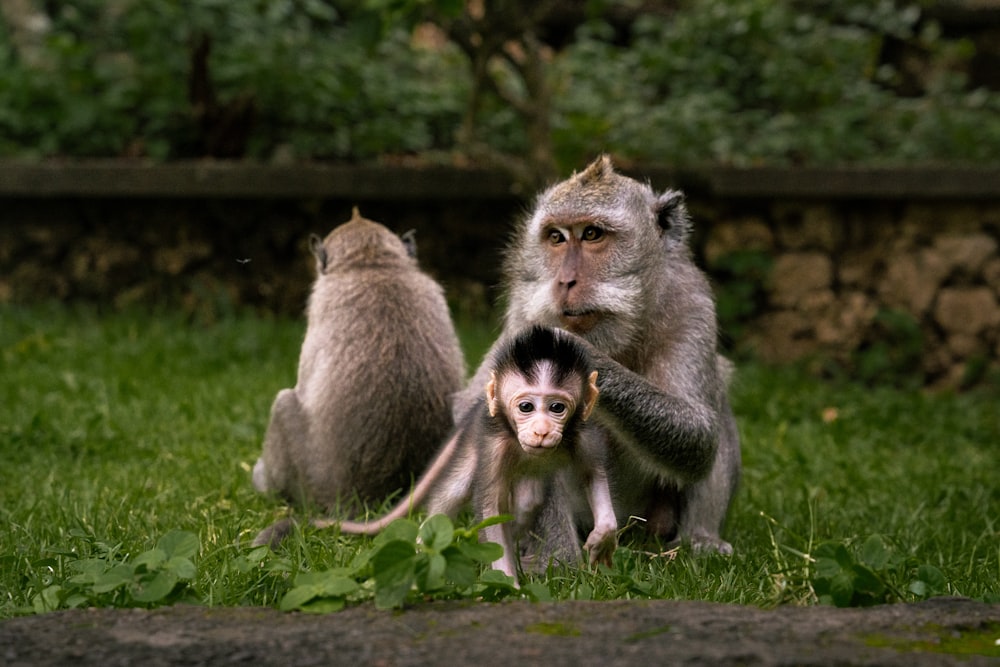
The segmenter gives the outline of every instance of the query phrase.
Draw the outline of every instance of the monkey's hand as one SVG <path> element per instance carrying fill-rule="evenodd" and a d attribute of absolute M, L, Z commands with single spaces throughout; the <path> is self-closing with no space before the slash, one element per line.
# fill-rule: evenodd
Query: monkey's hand
<path fill-rule="evenodd" d="M 588 537 L 583 548 L 588 553 L 589 563 L 592 567 L 598 564 L 603 564 L 610 567 L 612 563 L 612 557 L 617 547 L 617 531 L 613 528 L 595 528 Z"/>

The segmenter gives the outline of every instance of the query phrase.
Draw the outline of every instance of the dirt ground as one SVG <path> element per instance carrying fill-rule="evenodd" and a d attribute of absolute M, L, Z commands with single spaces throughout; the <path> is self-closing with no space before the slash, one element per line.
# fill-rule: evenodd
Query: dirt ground
<path fill-rule="evenodd" d="M 475 603 L 429 603 L 401 612 L 380 612 L 368 604 L 323 617 L 281 612 L 266 608 L 210 608 L 179 606 L 148 611 L 100 609 L 67 611 L 0 621 L 0 665 L 11 667 L 58 665 L 96 666 L 141 665 L 149 667 L 180 665 L 376 665 L 388 667 L 412 665 L 496 665 L 519 664 L 582 667 L 632 664 L 735 665 L 896 665 L 907 667 L 950 665 L 1000 665 L 1000 606 L 954 598 L 942 598 L 921 603 L 860 609 L 782 607 L 775 610 L 700 602 L 650 601 L 479 604 Z"/>

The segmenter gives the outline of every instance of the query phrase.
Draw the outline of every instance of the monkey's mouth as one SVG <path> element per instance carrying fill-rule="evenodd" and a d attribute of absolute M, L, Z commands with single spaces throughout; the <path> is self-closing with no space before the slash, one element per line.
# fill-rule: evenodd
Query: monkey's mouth
<path fill-rule="evenodd" d="M 557 443 L 542 444 L 541 442 L 536 444 L 532 443 L 528 443 L 521 441 L 522 450 L 526 453 L 532 456 L 544 456 L 554 451 Z"/>
<path fill-rule="evenodd" d="M 560 316 L 560 322 L 562 327 L 574 333 L 581 334 L 587 333 L 596 326 L 601 316 L 599 312 L 595 310 L 577 309 L 564 309 Z"/>

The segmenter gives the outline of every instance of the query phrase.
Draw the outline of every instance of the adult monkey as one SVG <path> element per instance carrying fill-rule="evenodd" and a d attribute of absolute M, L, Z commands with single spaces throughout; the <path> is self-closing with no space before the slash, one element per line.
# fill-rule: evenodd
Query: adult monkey
<path fill-rule="evenodd" d="M 670 190 L 658 195 L 648 185 L 616 173 L 609 157 L 602 156 L 581 172 L 541 193 L 533 210 L 519 226 L 503 263 L 507 301 L 504 335 L 534 324 L 561 327 L 585 339 L 592 348 L 601 396 L 593 416 L 592 437 L 603 438 L 608 447 L 611 491 L 619 526 L 634 516 L 643 519 L 648 530 L 659 537 L 689 541 L 694 550 L 732 554 L 732 546 L 719 535 L 740 475 L 739 437 L 727 394 L 730 363 L 717 353 L 717 328 L 714 301 L 705 275 L 695 266 L 687 244 L 690 222 L 682 193 Z M 579 494 L 566 490 L 549 498 L 540 530 L 547 547 L 567 543 L 570 538 L 557 534 L 566 512 L 557 506 L 560 498 L 578 501 Z M 489 378 L 489 356 L 464 392 L 455 399 L 454 411 L 460 415 L 477 396 Z M 586 513 L 575 510 L 576 531 L 588 529 Z"/>
<path fill-rule="evenodd" d="M 423 469 L 452 427 L 449 402 L 465 376 L 464 360 L 441 286 L 418 267 L 415 240 L 408 234 L 399 237 L 381 224 L 364 218 L 355 207 L 351 220 L 335 228 L 324 240 L 314 235 L 309 239 L 317 273 L 309 300 L 306 332 L 300 354 L 296 387 L 281 390 L 275 398 L 261 454 L 252 472 L 252 483 L 259 492 L 279 494 L 295 502 L 354 511 L 363 503 L 378 503 L 397 490 L 408 488 L 413 476 Z"/>

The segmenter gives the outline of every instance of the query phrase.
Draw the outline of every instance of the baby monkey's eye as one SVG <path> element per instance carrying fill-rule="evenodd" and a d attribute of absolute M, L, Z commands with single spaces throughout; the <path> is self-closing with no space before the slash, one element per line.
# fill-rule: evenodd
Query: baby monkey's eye
<path fill-rule="evenodd" d="M 553 229 L 548 234 L 548 239 L 551 244 L 556 245 L 563 243 L 565 239 L 564 235 L 558 230 Z"/>
<path fill-rule="evenodd" d="M 583 231 L 582 236 L 582 240 L 587 241 L 596 241 L 603 237 L 605 231 L 599 227 L 593 226 L 588 226 Z"/>
<path fill-rule="evenodd" d="M 565 403 L 559 402 L 553 402 L 549 407 L 550 412 L 557 415 L 562 414 L 566 411 L 567 407 Z"/>
<path fill-rule="evenodd" d="M 521 401 L 517 406 L 520 413 L 527 414 L 533 412 L 535 406 L 529 401 Z"/>

